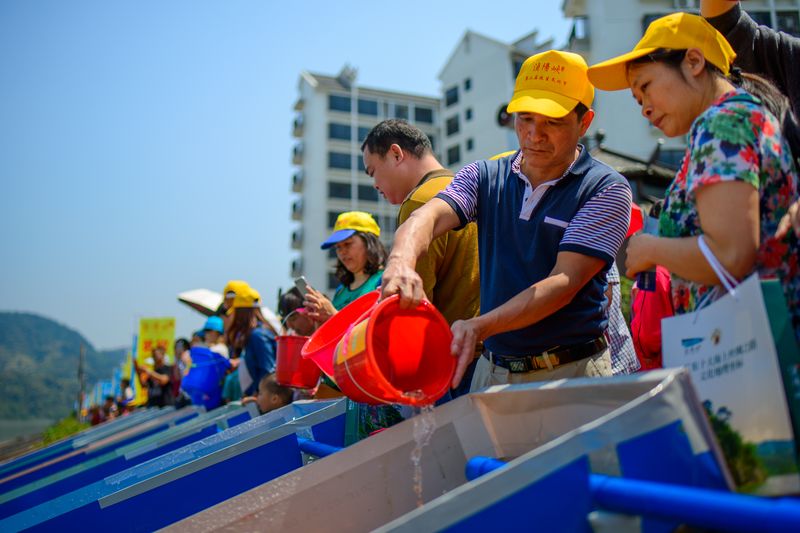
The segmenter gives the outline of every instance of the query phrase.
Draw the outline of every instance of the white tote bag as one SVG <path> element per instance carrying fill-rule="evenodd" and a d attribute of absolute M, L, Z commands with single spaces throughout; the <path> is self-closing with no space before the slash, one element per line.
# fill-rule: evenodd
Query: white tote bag
<path fill-rule="evenodd" d="M 690 371 L 693 382 L 701 400 L 709 402 L 713 424 L 726 426 L 735 432 L 747 449 L 735 458 L 727 458 L 732 470 L 737 470 L 731 462 L 750 465 L 733 474 L 740 485 L 757 492 L 767 494 L 783 494 L 800 490 L 794 438 L 774 341 L 771 332 L 758 275 L 754 274 L 739 283 L 723 269 L 701 237 L 698 244 L 728 292 L 723 296 L 695 312 L 662 319 L 662 347 L 664 367 L 685 367 Z M 720 441 L 731 436 L 726 437 L 717 432 Z"/>

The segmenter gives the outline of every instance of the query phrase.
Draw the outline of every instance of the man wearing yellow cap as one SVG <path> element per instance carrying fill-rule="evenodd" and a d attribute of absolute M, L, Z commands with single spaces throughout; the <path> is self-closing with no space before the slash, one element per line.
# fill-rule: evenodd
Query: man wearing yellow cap
<path fill-rule="evenodd" d="M 568 377 L 611 375 L 611 360 L 603 333 L 607 323 L 605 312 L 606 274 L 624 238 L 628 225 L 632 192 L 626 180 L 614 170 L 592 158 L 578 140 L 586 133 L 595 113 L 590 109 L 594 91 L 586 76 L 587 65 L 579 55 L 552 50 L 528 58 L 520 70 L 508 112 L 513 113 L 520 150 L 494 161 L 479 161 L 463 167 L 446 190 L 414 212 L 399 229 L 383 278 L 383 295 L 400 294 L 403 305 L 410 305 L 422 298 L 422 284 L 413 267 L 433 239 L 449 230 L 476 220 L 479 234 L 481 316 L 453 323 L 453 352 L 459 359 L 453 385 L 459 383 L 476 341 L 485 339 L 485 350 L 478 363 L 472 383 L 473 390 L 492 384 L 538 381 Z"/>

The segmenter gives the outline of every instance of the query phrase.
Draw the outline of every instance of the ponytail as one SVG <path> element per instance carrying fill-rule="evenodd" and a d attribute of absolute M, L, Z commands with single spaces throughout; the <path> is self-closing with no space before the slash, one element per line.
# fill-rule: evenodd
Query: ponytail
<path fill-rule="evenodd" d="M 800 170 L 800 126 L 792 110 L 788 98 L 770 81 L 756 74 L 742 72 L 738 67 L 732 67 L 728 80 L 738 87 L 759 98 L 764 106 L 777 118 L 781 125 L 781 132 L 790 147 L 792 158 L 795 164 L 796 168 Z"/>

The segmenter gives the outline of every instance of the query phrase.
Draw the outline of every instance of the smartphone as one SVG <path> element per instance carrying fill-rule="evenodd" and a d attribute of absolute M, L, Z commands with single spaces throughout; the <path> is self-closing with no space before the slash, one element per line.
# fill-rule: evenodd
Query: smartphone
<path fill-rule="evenodd" d="M 304 296 L 308 293 L 308 289 L 309 285 L 305 277 L 301 276 L 294 280 L 295 285 L 302 295 Z"/>

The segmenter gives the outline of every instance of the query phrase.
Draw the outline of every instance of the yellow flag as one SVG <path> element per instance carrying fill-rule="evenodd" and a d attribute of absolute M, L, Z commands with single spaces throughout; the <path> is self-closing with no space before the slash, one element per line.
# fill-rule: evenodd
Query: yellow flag
<path fill-rule="evenodd" d="M 163 347 L 166 353 L 166 360 L 167 364 L 174 364 L 174 351 L 175 321 L 175 317 L 167 317 L 163 318 L 141 318 L 137 343 L 136 357 L 138 364 L 143 364 L 152 358 L 152 351 L 157 347 Z"/>

